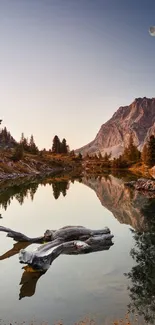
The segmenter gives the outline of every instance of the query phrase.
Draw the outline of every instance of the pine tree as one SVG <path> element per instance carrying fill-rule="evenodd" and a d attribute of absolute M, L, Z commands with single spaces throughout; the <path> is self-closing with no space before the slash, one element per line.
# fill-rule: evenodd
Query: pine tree
<path fill-rule="evenodd" d="M 71 157 L 75 157 L 75 151 L 73 150 L 71 151 L 69 152 L 71 153 L 69 153 Z"/>
<path fill-rule="evenodd" d="M 31 135 L 29 145 L 29 151 L 33 154 L 37 154 L 39 150 L 38 149 L 35 143 L 33 135 Z"/>
<path fill-rule="evenodd" d="M 14 161 L 18 161 L 22 159 L 23 157 L 23 153 L 24 153 L 23 149 L 23 145 L 22 144 L 18 144 L 15 149 L 14 152 L 13 156 L 12 157 L 13 162 Z"/>
<path fill-rule="evenodd" d="M 147 143 L 145 143 L 145 144 L 142 151 L 141 158 L 143 163 L 146 164 L 147 164 L 148 149 Z"/>
<path fill-rule="evenodd" d="M 56 134 L 53 140 L 52 153 L 56 154 L 61 153 L 61 143 L 59 138 Z"/>
<path fill-rule="evenodd" d="M 132 135 L 130 135 L 129 142 L 128 146 L 125 149 L 123 155 L 123 159 L 127 161 L 129 164 L 138 162 L 140 160 L 140 156 L 141 156 L 140 152 L 134 144 L 133 138 Z"/>
<path fill-rule="evenodd" d="M 100 160 L 103 158 L 101 152 L 99 150 L 98 157 Z"/>
<path fill-rule="evenodd" d="M 78 158 L 79 160 L 83 160 L 81 159 L 83 158 L 81 153 L 79 151 Z"/>
<path fill-rule="evenodd" d="M 147 150 L 146 163 L 149 167 L 153 167 L 155 164 L 155 137 L 152 135 L 149 140 L 147 146 Z"/>
<path fill-rule="evenodd" d="M 106 152 L 103 157 L 103 165 L 107 166 L 105 167 L 110 167 L 111 161 L 110 163 L 111 153 L 107 154 L 109 153 Z"/>
<path fill-rule="evenodd" d="M 67 146 L 66 139 L 63 139 L 60 147 L 61 147 L 61 153 L 66 154 L 67 154 L 68 150 L 67 152 Z"/>
<path fill-rule="evenodd" d="M 27 151 L 28 151 L 29 148 L 28 143 L 28 139 L 25 138 L 24 133 L 21 134 L 20 144 L 22 144 L 24 150 Z"/>
<path fill-rule="evenodd" d="M 88 151 L 85 157 L 86 160 L 89 160 L 90 158 L 89 153 L 88 155 Z"/>

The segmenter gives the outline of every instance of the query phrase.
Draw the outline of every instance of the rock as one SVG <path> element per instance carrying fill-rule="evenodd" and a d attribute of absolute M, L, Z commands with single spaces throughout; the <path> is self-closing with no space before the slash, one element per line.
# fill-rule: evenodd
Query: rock
<path fill-rule="evenodd" d="M 125 183 L 126 186 L 130 186 L 135 188 L 137 190 L 151 191 L 155 191 L 155 180 L 149 179 L 141 178 L 137 180 L 137 181 Z"/>
<path fill-rule="evenodd" d="M 132 133 L 134 144 L 139 147 L 137 149 L 142 150 L 143 146 L 151 135 L 155 135 L 155 98 L 149 99 L 145 97 L 135 99 L 133 103 L 128 106 L 124 106 L 119 108 L 109 121 L 102 125 L 95 139 L 91 142 L 85 146 L 77 150 L 76 149 L 76 154 L 80 152 L 85 155 L 87 153 L 92 154 L 97 153 L 100 151 L 102 154 L 111 152 L 113 157 L 118 157 L 124 151 L 124 147 L 128 145 L 129 138 Z"/>

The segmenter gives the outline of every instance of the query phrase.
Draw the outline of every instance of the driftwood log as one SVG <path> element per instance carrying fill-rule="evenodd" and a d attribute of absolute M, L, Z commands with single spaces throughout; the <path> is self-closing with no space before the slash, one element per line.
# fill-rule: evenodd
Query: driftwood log
<path fill-rule="evenodd" d="M 43 236 L 34 238 L 27 237 L 27 236 L 19 232 L 14 231 L 9 228 L 0 227 L 0 231 L 6 232 L 8 237 L 12 237 L 15 241 L 27 243 L 25 246 L 26 248 L 29 244 L 36 243 L 46 243 L 41 245 L 33 251 L 28 251 L 25 249 L 21 249 L 19 253 L 19 259 L 20 263 L 24 263 L 41 272 L 45 272 L 56 258 L 61 254 L 84 254 L 97 251 L 107 250 L 113 245 L 112 241 L 113 235 L 111 235 L 110 230 L 106 228 L 99 230 L 93 230 L 80 226 L 68 226 L 55 230 L 46 230 Z"/>

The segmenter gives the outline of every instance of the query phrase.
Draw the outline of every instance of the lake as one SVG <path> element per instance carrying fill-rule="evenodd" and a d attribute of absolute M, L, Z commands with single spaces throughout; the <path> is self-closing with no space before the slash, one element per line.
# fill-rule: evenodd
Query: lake
<path fill-rule="evenodd" d="M 6 237 L 5 233 L 0 232 L 0 312 L 1 324 L 12 324 L 25 321 L 28 325 L 32 320 L 40 324 L 45 321 L 49 324 L 54 324 L 62 319 L 63 324 L 70 325 L 87 317 L 95 318 L 99 324 L 109 324 L 118 318 L 124 318 L 128 309 L 128 305 L 136 306 L 135 315 L 144 313 L 145 318 L 154 323 L 153 319 L 155 314 L 155 268 L 154 264 L 155 238 L 154 234 L 155 199 L 151 194 L 132 191 L 123 185 L 125 179 L 111 176 L 94 177 L 71 181 L 63 179 L 59 180 L 42 181 L 41 184 L 33 182 L 25 185 L 15 185 L 5 190 L 0 193 L 1 215 L 0 225 L 11 228 L 33 237 L 42 235 L 46 229 L 57 229 L 66 225 L 80 225 L 94 229 L 109 227 L 114 236 L 113 241 L 114 245 L 109 250 L 76 256 L 66 255 L 60 255 L 44 275 L 40 276 L 37 272 L 31 273 L 25 271 L 18 258 L 18 252 L 23 245 L 15 244 L 11 238 Z"/>

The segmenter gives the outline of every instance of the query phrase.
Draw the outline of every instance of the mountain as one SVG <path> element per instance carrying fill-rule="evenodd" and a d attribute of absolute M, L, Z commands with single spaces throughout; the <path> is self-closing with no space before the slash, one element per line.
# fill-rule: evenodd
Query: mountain
<path fill-rule="evenodd" d="M 127 188 L 124 184 L 124 181 L 113 176 L 110 175 L 107 177 L 102 176 L 97 178 L 93 177 L 89 178 L 83 176 L 82 183 L 87 186 L 94 190 L 98 198 L 103 206 L 110 211 L 114 216 L 120 223 L 125 224 L 132 226 L 135 230 L 144 232 L 147 228 L 147 220 L 146 211 L 151 214 L 155 206 L 155 194 L 145 193 Z"/>
<path fill-rule="evenodd" d="M 100 151 L 103 155 L 106 151 L 108 153 L 112 152 L 112 157 L 117 157 L 123 153 L 124 149 L 128 144 L 129 138 L 131 134 L 133 136 L 134 144 L 139 148 L 137 149 L 142 150 L 144 144 L 147 140 L 151 134 L 155 135 L 155 98 L 150 99 L 145 97 L 143 98 L 137 98 L 128 106 L 123 106 L 118 109 L 114 114 L 111 119 L 102 125 L 98 133 L 93 141 L 86 145 L 76 150 L 77 153 L 81 152 L 84 156 L 86 153 L 93 154 L 97 153 Z"/>

